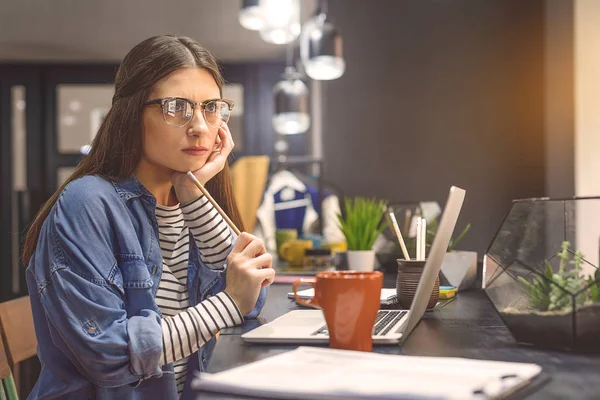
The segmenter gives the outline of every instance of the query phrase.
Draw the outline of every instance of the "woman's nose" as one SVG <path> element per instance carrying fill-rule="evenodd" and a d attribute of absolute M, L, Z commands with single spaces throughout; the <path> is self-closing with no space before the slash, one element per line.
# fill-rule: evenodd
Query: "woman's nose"
<path fill-rule="evenodd" d="M 209 127 L 205 119 L 201 108 L 197 107 L 194 111 L 193 117 L 189 123 L 188 131 L 194 133 L 198 134 L 202 133 L 206 133 L 210 131 Z"/>

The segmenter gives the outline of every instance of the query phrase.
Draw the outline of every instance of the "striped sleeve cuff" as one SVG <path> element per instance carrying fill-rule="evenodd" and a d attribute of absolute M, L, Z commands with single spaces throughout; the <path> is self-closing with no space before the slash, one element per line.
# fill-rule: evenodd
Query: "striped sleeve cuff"
<path fill-rule="evenodd" d="M 223 291 L 216 295 L 216 296 L 231 313 L 231 317 L 234 322 L 234 325 L 239 325 L 243 323 L 244 319 L 242 314 L 237 305 L 231 296 L 227 292 Z"/>
<path fill-rule="evenodd" d="M 227 312 L 227 314 L 231 319 L 233 321 L 233 325 L 241 325 L 244 321 L 244 317 L 242 313 L 233 299 L 227 292 L 223 291 L 213 297 L 210 297 L 208 300 L 216 298 L 225 308 Z"/>
<path fill-rule="evenodd" d="M 222 329 L 238 325 L 243 322 L 243 317 L 234 300 L 225 292 L 221 292 L 216 295 L 205 300 L 197 305 L 171 317 L 163 317 L 162 322 L 163 344 L 163 353 L 161 357 L 161 365 L 168 364 L 182 359 L 191 355 L 212 338 Z"/>
<path fill-rule="evenodd" d="M 228 255 L 234 240 L 231 230 L 225 221 L 205 196 L 200 196 L 194 200 L 183 205 L 181 207 L 185 223 L 192 234 L 200 251 L 201 260 L 210 268 L 215 269 L 223 268 L 227 255 Z"/>

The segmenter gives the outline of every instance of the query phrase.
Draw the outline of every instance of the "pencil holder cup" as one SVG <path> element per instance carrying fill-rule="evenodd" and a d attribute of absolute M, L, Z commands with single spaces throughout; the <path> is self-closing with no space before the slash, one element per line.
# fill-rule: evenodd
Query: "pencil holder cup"
<path fill-rule="evenodd" d="M 406 310 L 410 308 L 418 287 L 421 276 L 425 266 L 426 260 L 411 260 L 397 259 L 398 267 L 396 286 L 397 297 L 399 305 Z M 427 306 L 427 310 L 430 311 L 435 307 L 439 299 L 439 289 L 440 285 L 439 274 L 438 274 Z"/>

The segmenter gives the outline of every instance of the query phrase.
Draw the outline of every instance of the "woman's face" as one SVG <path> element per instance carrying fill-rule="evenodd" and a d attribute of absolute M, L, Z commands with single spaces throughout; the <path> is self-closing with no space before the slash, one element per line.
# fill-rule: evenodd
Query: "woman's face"
<path fill-rule="evenodd" d="M 187 125 L 180 127 L 169 126 L 165 121 L 161 104 L 145 105 L 142 115 L 142 139 L 143 145 L 142 162 L 156 168 L 172 170 L 183 172 L 196 170 L 202 167 L 210 156 L 215 147 L 219 129 L 206 124 L 201 106 L 196 106 L 191 120 Z M 216 99 L 221 98 L 219 88 L 210 72 L 196 67 L 178 69 L 160 80 L 155 84 L 147 101 L 163 98 L 174 97 L 185 98 L 197 103 L 210 99 Z"/>

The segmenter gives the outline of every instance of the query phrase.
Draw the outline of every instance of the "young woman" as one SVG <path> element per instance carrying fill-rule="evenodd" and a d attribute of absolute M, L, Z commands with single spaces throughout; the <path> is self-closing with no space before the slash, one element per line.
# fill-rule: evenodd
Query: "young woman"
<path fill-rule="evenodd" d="M 227 123 L 233 103 L 220 97 L 223 80 L 213 56 L 189 37 L 156 36 L 139 43 L 125 57 L 117 73 L 112 106 L 92 144 L 91 151 L 68 180 L 42 208 L 28 231 L 23 255 L 34 318 L 42 371 L 30 399 L 163 399 L 194 398 L 189 386 L 195 370 L 205 370 L 219 330 L 242 323 L 244 317 L 256 317 L 264 303 L 267 287 L 274 279 L 271 257 L 260 240 L 244 232 L 236 238 L 226 223 L 185 173 L 191 170 L 241 230 L 242 225 L 234 200 L 226 161 L 234 145 Z"/>

